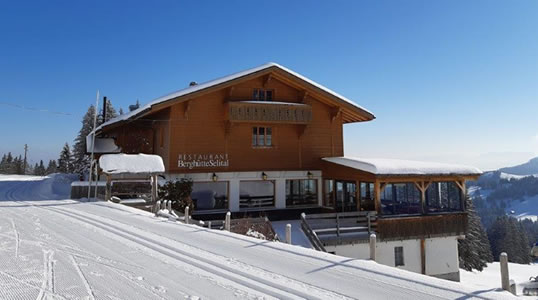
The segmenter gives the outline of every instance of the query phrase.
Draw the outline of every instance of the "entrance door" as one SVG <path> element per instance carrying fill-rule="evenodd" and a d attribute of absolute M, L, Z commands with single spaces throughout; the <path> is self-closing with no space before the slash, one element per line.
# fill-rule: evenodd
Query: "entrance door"
<path fill-rule="evenodd" d="M 356 186 L 356 182 L 344 181 L 336 181 L 335 184 L 336 201 L 335 205 L 335 209 L 337 212 L 341 212 L 356 211 L 357 209 Z"/>

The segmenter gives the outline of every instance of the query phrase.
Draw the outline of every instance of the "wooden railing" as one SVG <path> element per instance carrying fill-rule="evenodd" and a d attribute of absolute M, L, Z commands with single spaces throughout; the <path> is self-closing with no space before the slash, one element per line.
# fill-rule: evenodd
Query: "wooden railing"
<path fill-rule="evenodd" d="M 228 103 L 228 117 L 231 122 L 249 122 L 253 121 L 260 122 L 284 123 L 305 124 L 311 123 L 312 118 L 312 110 L 311 106 L 305 104 L 297 103 L 273 102 L 269 101 L 265 102 L 259 101 L 232 101 Z"/>
<path fill-rule="evenodd" d="M 322 243 L 319 239 L 317 235 L 312 229 L 309 225 L 306 219 L 306 216 L 303 212 L 301 215 L 301 227 L 303 231 L 309 240 L 312 246 L 318 251 L 327 252 Z"/>
<path fill-rule="evenodd" d="M 427 215 L 403 217 L 393 217 L 379 218 L 377 226 L 378 237 L 382 240 L 400 239 L 423 238 L 454 235 L 462 235 L 466 234 L 468 226 L 467 213 L 450 213 L 435 215 Z"/>
<path fill-rule="evenodd" d="M 370 234 L 375 232 L 377 220 L 376 212 L 372 211 L 364 211 L 360 212 L 331 213 L 321 214 L 302 215 L 302 226 L 303 230 L 315 248 L 318 241 L 322 245 L 334 245 L 343 244 L 348 242 L 367 241 Z"/>

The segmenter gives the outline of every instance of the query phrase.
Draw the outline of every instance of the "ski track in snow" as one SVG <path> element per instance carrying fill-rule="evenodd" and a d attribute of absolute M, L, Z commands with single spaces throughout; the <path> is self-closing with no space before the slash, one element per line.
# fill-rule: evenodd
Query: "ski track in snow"
<path fill-rule="evenodd" d="M 380 298 L 421 300 L 426 299 L 498 299 L 511 298 L 510 294 L 494 290 L 474 292 L 463 285 L 380 265 L 374 262 L 341 257 L 280 243 L 269 242 L 224 232 L 180 224 L 157 218 L 148 213 L 117 204 L 102 202 L 81 202 L 70 200 L 54 200 L 68 197 L 59 194 L 57 178 L 53 176 L 23 181 L 0 180 L 0 271 L 0 299 L 263 299 L 375 299 Z"/>

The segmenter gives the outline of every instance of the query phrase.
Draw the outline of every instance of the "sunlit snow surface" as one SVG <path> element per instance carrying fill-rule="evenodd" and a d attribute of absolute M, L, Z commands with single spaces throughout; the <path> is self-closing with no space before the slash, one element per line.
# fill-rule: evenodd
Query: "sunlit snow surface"
<path fill-rule="evenodd" d="M 374 262 L 336 256 L 282 243 L 265 241 L 221 231 L 204 229 L 193 225 L 183 225 L 156 218 L 152 214 L 118 204 L 102 202 L 81 202 L 70 200 L 41 200 L 56 197 L 67 197 L 68 180 L 63 176 L 57 175 L 35 181 L 0 181 L 0 239 L 0 299 L 228 299 L 232 298 L 251 299 L 302 299 L 428 299 L 511 298 L 510 294 L 494 289 L 483 291 L 466 285 L 425 276 L 381 265 Z"/>

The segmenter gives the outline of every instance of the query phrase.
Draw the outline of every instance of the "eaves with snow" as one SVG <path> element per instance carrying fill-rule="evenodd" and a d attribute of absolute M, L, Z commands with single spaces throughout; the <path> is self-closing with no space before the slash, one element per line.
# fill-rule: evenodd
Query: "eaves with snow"
<path fill-rule="evenodd" d="M 456 164 L 451 164 L 408 160 L 392 159 L 366 158 L 344 157 L 327 157 L 322 160 L 329 162 L 369 173 L 380 176 L 386 175 L 399 176 L 478 176 L 482 174 L 482 171 L 474 167 Z"/>
<path fill-rule="evenodd" d="M 312 80 L 291 70 L 276 63 L 271 63 L 266 64 L 203 83 L 192 86 L 186 88 L 158 98 L 126 114 L 121 115 L 102 124 L 95 129 L 90 135 L 114 124 L 135 120 L 151 112 L 153 108 L 158 104 L 161 108 L 164 103 L 183 97 L 192 96 L 196 93 L 211 88 L 217 88 L 238 81 L 251 76 L 259 74 L 260 76 L 270 72 L 279 72 L 298 82 L 301 82 L 304 86 L 328 96 L 332 99 L 346 111 L 355 116 L 350 122 L 367 121 L 375 119 L 374 114 L 351 100 Z M 294 103 L 285 103 L 289 105 Z"/>

